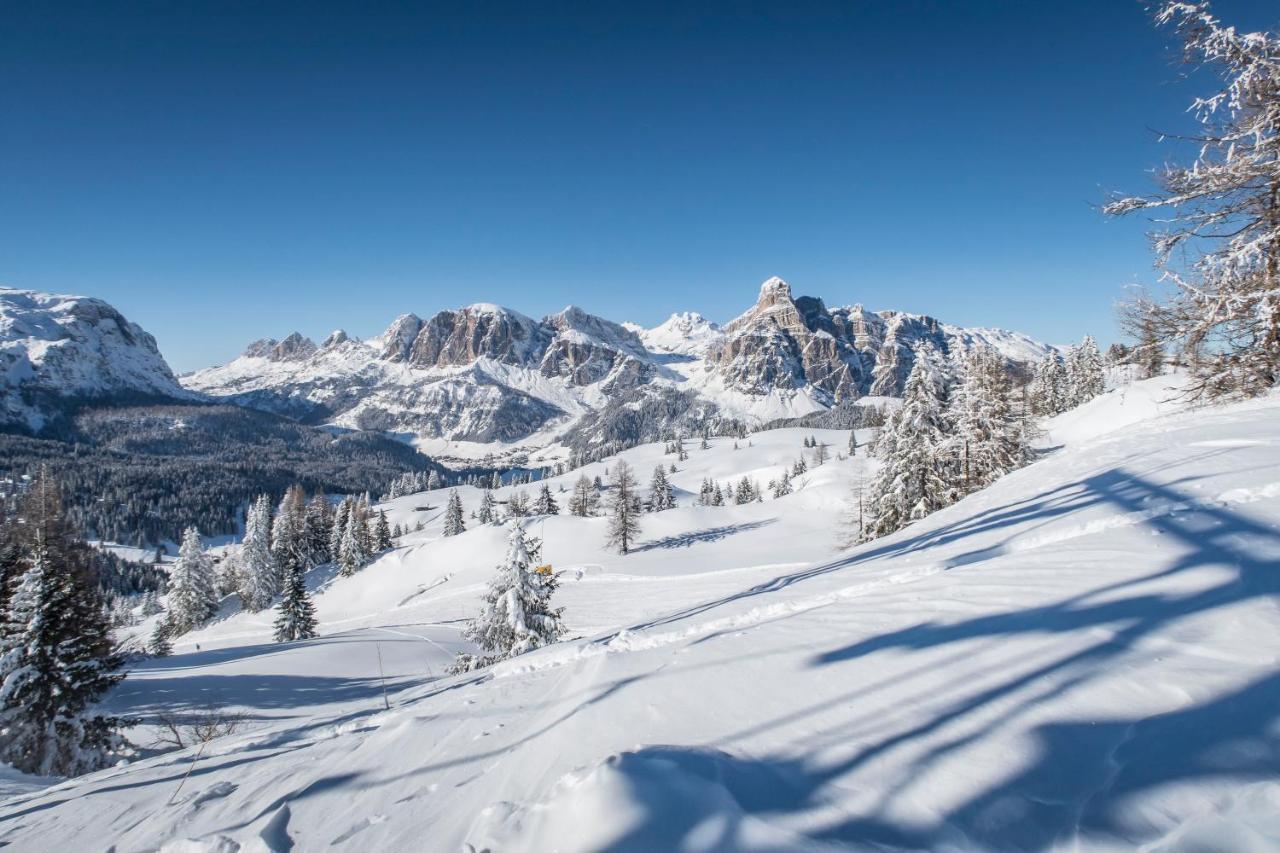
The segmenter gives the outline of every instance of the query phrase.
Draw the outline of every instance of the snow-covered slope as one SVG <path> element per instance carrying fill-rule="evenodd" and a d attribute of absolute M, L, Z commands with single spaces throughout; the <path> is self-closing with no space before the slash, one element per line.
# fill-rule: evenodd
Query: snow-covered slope
<path fill-rule="evenodd" d="M 91 298 L 0 288 L 0 425 L 15 425 L 38 431 L 58 406 L 71 401 L 135 394 L 183 399 L 195 397 L 179 385 L 157 348 L 154 338 L 105 302 Z"/>
<path fill-rule="evenodd" d="M 695 433 L 730 418 L 755 424 L 821 411 L 843 400 L 898 394 L 913 361 L 912 346 L 925 340 L 944 350 L 986 343 L 1014 364 L 1034 361 L 1051 349 L 1018 333 L 946 326 L 929 317 L 851 308 L 827 309 L 819 298 L 795 297 L 782 279 L 771 278 L 762 285 L 756 305 L 722 329 L 696 314 L 680 312 L 652 330 L 610 322 L 572 306 L 539 322 L 499 306 L 484 304 L 440 312 L 427 321 L 412 314 L 401 315 L 380 336 L 362 344 L 342 334 L 319 347 L 296 333 L 281 341 L 257 341 L 232 363 L 199 371 L 183 380 L 192 389 L 312 422 L 413 435 L 433 452 L 449 455 L 490 454 L 507 444 L 533 450 L 560 441 L 578 450 L 653 439 L 676 428 Z"/>
<path fill-rule="evenodd" d="M 1273 639 L 1280 631 L 1280 447 L 1277 398 L 1197 412 L 1169 412 L 1110 431 L 1107 419 L 1139 398 L 1165 399 L 1162 383 L 1146 382 L 1090 403 L 1092 428 L 1051 423 L 1049 457 L 893 536 L 846 552 L 833 550 L 832 518 L 862 462 L 831 462 L 793 496 L 738 507 L 683 509 L 648 517 L 641 550 L 624 558 L 600 552 L 601 520 L 547 519 L 548 558 L 565 573 L 560 596 L 575 638 L 477 674 L 441 678 L 453 620 L 469 614 L 501 535 L 490 527 L 438 541 L 439 493 L 397 500 L 396 517 L 428 522 L 404 547 L 318 596 L 328 636 L 308 645 L 260 647 L 265 618 L 230 617 L 143 674 L 160 680 L 150 701 L 184 703 L 239 690 L 276 710 L 248 730 L 195 750 L 163 755 L 9 800 L 0 809 L 0 840 L 16 849 L 80 849 L 85 839 L 118 850 L 579 850 L 1028 849 L 1270 850 L 1280 842 L 1280 662 Z M 683 491 L 703 473 L 762 476 L 796 454 L 801 433 L 782 431 L 735 451 L 726 439 L 694 455 L 675 478 Z M 370 646 L 375 628 L 398 644 L 385 711 Z M 628 451 L 642 472 L 663 456 L 657 447 Z"/>

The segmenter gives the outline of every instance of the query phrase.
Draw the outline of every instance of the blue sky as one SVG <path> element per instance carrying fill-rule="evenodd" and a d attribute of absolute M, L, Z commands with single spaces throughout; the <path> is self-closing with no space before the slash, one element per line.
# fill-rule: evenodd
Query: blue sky
<path fill-rule="evenodd" d="M 1170 34 L 1155 31 L 1140 3 L 1110 0 L 1076 2 L 617 3 L 6 2 L 0 15 L 0 280 L 9 286 L 100 295 L 153 332 L 176 370 L 229 360 L 251 339 L 299 330 L 318 337 L 339 326 L 358 336 L 375 335 L 396 315 L 490 300 L 538 317 L 572 303 L 611 318 L 654 324 L 679 309 L 726 321 L 752 303 L 759 282 L 773 274 L 828 302 L 928 312 L 948 322 L 1016 328 L 1057 343 L 1088 333 L 1114 339 L 1113 305 L 1128 284 L 1154 280 L 1142 221 L 1106 221 L 1095 208 L 1109 189 L 1148 190 L 1150 169 L 1176 152 L 1151 130 L 1186 130 L 1185 106 L 1207 81 L 1183 80 Z M 1245 28 L 1273 27 L 1280 17 L 1273 2 L 1223 0 L 1217 13 Z"/>

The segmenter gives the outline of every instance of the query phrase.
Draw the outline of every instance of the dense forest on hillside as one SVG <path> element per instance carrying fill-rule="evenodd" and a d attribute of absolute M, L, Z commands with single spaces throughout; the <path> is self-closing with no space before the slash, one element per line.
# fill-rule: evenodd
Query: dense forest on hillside
<path fill-rule="evenodd" d="M 380 435 L 365 433 L 331 433 L 268 414 L 226 405 L 152 405 L 82 409 L 56 433 L 44 436 L 0 435 L 0 474 L 18 480 L 47 464 L 63 488 L 70 519 L 92 537 L 139 545 L 177 539 L 186 525 L 193 524 L 206 534 L 234 532 L 244 503 L 261 492 L 277 495 L 296 482 L 309 491 L 380 494 L 394 478 L 407 471 L 424 471 L 439 467 L 411 447 Z"/>

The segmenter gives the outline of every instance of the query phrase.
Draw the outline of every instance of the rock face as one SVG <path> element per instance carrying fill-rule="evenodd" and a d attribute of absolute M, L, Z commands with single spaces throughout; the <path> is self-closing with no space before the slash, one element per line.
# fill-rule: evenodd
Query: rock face
<path fill-rule="evenodd" d="M 868 311 L 859 306 L 828 308 L 820 298 L 794 295 L 788 283 L 773 277 L 762 284 L 755 305 L 722 328 L 694 313 L 680 313 L 653 329 L 612 322 L 572 306 L 538 321 L 496 305 L 482 304 L 438 312 L 426 321 L 413 314 L 402 314 L 378 337 L 364 343 L 337 331 L 319 348 L 301 336 L 258 342 L 232 364 L 197 372 L 183 381 L 194 390 L 313 423 L 329 423 L 427 438 L 489 443 L 570 441 L 579 448 L 651 437 L 664 430 L 705 427 L 725 418 L 757 423 L 812 413 L 869 395 L 898 396 L 914 358 L 914 347 L 925 342 L 945 352 L 982 343 L 996 348 L 1011 364 L 1035 361 L 1050 348 L 1015 333 L 947 326 L 928 316 Z"/>
<path fill-rule="evenodd" d="M 159 352 L 153 337 L 105 302 L 91 298 L 0 288 L 0 426 L 39 430 L 69 407 L 85 401 L 136 398 L 192 399 L 195 395 L 181 387 Z"/>

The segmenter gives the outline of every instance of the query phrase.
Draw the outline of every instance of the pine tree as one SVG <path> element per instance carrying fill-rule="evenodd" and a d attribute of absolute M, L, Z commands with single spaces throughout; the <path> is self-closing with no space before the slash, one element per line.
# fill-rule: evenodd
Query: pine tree
<path fill-rule="evenodd" d="M 343 539 L 339 546 L 337 560 L 340 575 L 349 577 L 353 575 L 367 564 L 369 556 L 365 549 L 360 531 L 364 526 L 357 513 L 359 508 L 353 506 L 347 523 L 344 527 Z"/>
<path fill-rule="evenodd" d="M 775 499 L 788 495 L 792 493 L 791 478 L 790 472 L 785 468 L 778 480 L 774 481 L 772 494 Z"/>
<path fill-rule="evenodd" d="M 306 545 L 306 512 L 305 495 L 300 485 L 294 485 L 287 490 L 278 507 L 271 528 L 271 549 L 273 557 L 278 567 L 285 565 L 287 561 L 295 557 L 302 561 Z"/>
<path fill-rule="evenodd" d="M 460 496 L 455 488 L 449 493 L 443 525 L 442 534 L 446 536 L 455 536 L 465 531 L 464 511 Z"/>
<path fill-rule="evenodd" d="M 482 611 L 463 631 L 463 637 L 475 643 L 489 654 L 482 656 L 460 655 L 454 671 L 472 670 L 556 642 L 565 630 L 561 621 L 561 610 L 551 607 L 551 599 L 557 587 L 556 576 L 534 571 L 540 559 L 540 541 L 528 537 L 521 523 L 514 523 L 508 541 L 508 550 L 487 590 Z"/>
<path fill-rule="evenodd" d="M 354 500 L 348 495 L 339 504 L 335 510 L 332 523 L 329 529 L 329 542 L 328 549 L 330 562 L 339 563 L 342 543 L 346 537 L 347 528 L 351 521 L 352 513 L 354 509 Z"/>
<path fill-rule="evenodd" d="M 657 465 L 654 470 L 650 486 L 650 507 L 652 511 L 659 512 L 676 507 L 673 490 L 662 465 Z"/>
<path fill-rule="evenodd" d="M 530 505 L 526 494 L 521 490 L 513 493 L 508 499 L 506 508 L 508 518 L 515 518 L 517 519 L 527 517 L 530 513 Z"/>
<path fill-rule="evenodd" d="M 492 490 L 485 488 L 482 495 L 477 516 L 477 520 L 482 524 L 492 524 L 497 520 L 495 509 L 495 501 Z"/>
<path fill-rule="evenodd" d="M 943 404 L 927 358 L 922 349 L 917 355 L 906 383 L 902 405 L 891 417 L 885 429 L 893 437 L 884 439 L 878 449 L 883 448 L 882 465 L 872 485 L 869 503 L 872 513 L 863 534 L 864 538 L 875 538 L 895 531 L 944 506 L 954 492 L 944 475 L 948 461 Z"/>
<path fill-rule="evenodd" d="M 198 530 L 192 526 L 185 530 L 177 558 L 170 572 L 168 601 L 169 605 L 169 620 L 174 636 L 180 635 L 203 625 L 217 614 L 220 603 L 212 560 L 203 547 Z"/>
<path fill-rule="evenodd" d="M 373 534 L 374 546 L 375 552 L 382 552 L 391 549 L 394 545 L 392 533 L 386 514 L 385 510 L 379 510 L 376 517 L 377 519 Z"/>
<path fill-rule="evenodd" d="M 426 485 L 427 490 L 433 491 L 441 489 L 444 486 L 437 471 L 432 470 L 428 477 Z"/>
<path fill-rule="evenodd" d="M 850 457 L 853 457 L 857 455 L 858 444 L 856 434 L 856 430 L 850 430 L 850 435 L 848 445 L 848 452 Z"/>
<path fill-rule="evenodd" d="M 287 642 L 304 639 L 309 639 L 317 636 L 317 622 L 312 601 L 306 586 L 304 569 L 300 561 L 294 559 L 285 568 L 286 576 L 284 589 L 274 626 L 274 638 L 276 642 Z"/>
<path fill-rule="evenodd" d="M 814 467 L 820 467 L 829 459 L 827 445 L 824 443 L 820 443 L 814 438 L 811 446 L 814 448 L 813 459 L 813 463 Z"/>
<path fill-rule="evenodd" d="M 533 515 L 555 515 L 559 513 L 559 507 L 552 494 L 548 485 L 544 482 L 541 487 L 540 493 L 533 506 Z"/>
<path fill-rule="evenodd" d="M 610 546 L 618 549 L 621 554 L 627 554 L 639 532 L 638 494 L 636 488 L 636 482 L 629 465 L 624 460 L 619 460 L 612 476 L 610 498 L 610 521 L 607 541 Z"/>
<path fill-rule="evenodd" d="M 24 498 L 21 514 L 22 572 L 12 590 L 0 629 L 0 759 L 24 772 L 42 775 L 75 775 L 104 767 L 125 745 L 118 731 L 124 722 L 116 718 L 91 714 L 89 710 L 123 677 L 121 658 L 115 653 L 101 599 L 93 580 L 88 549 L 66 520 L 60 494 L 47 471 L 42 471 Z"/>
<path fill-rule="evenodd" d="M 710 505 L 719 507 L 724 505 L 725 500 L 724 493 L 719 483 L 714 483 L 710 495 Z"/>
<path fill-rule="evenodd" d="M 256 612 L 268 608 L 279 589 L 279 571 L 270 547 L 270 505 L 266 495 L 261 495 L 250 507 L 246 518 L 245 533 L 238 560 L 239 586 L 238 592 L 244 609 Z"/>
<path fill-rule="evenodd" d="M 734 498 L 736 504 L 741 505 L 753 502 L 755 498 L 754 488 L 748 477 L 744 475 L 737 487 Z"/>
<path fill-rule="evenodd" d="M 1020 418 L 1014 413 L 1010 400 L 1013 387 L 998 355 L 987 347 L 975 347 L 969 352 L 964 369 L 964 380 L 952 398 L 950 416 L 951 449 L 955 462 L 954 491 L 956 497 L 986 486 L 1005 474 L 1025 464 L 1029 458 Z"/>
<path fill-rule="evenodd" d="M 1105 369 L 1102 356 L 1092 336 L 1086 335 L 1079 346 L 1072 349 L 1067 366 L 1068 397 L 1072 406 L 1082 405 L 1105 392 Z"/>
<path fill-rule="evenodd" d="M 150 636 L 147 649 L 153 657 L 167 657 L 173 654 L 172 639 L 174 632 L 174 627 L 168 614 L 158 620 Z"/>
<path fill-rule="evenodd" d="M 323 495 L 316 495 L 307 505 L 305 516 L 304 565 L 309 568 L 321 565 L 333 559 L 330 549 L 330 537 L 333 524 L 333 512 L 329 503 Z"/>

